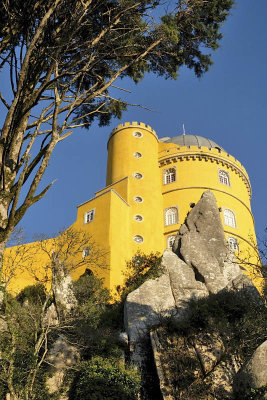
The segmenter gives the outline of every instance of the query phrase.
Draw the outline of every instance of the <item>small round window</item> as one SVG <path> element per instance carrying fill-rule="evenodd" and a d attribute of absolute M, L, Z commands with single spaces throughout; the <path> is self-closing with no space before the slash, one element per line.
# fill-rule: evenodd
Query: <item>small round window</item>
<path fill-rule="evenodd" d="M 133 174 L 134 178 L 138 179 L 142 179 L 143 177 L 143 175 L 141 173 L 137 172 Z"/>
<path fill-rule="evenodd" d="M 137 131 L 136 130 L 133 134 L 134 137 L 139 138 L 143 136 L 143 134 L 141 132 Z"/>
<path fill-rule="evenodd" d="M 135 242 L 139 243 L 143 243 L 144 242 L 144 238 L 140 235 L 135 235 L 133 239 L 134 239 Z"/>
<path fill-rule="evenodd" d="M 143 202 L 143 198 L 140 196 L 135 196 L 134 199 L 134 201 L 138 203 L 142 203 Z"/>
<path fill-rule="evenodd" d="M 141 156 L 143 155 L 139 152 L 135 152 L 134 155 L 134 157 L 139 158 L 143 157 Z"/>
<path fill-rule="evenodd" d="M 143 219 L 142 215 L 138 215 L 138 214 L 134 216 L 134 220 L 139 222 L 143 221 Z"/>

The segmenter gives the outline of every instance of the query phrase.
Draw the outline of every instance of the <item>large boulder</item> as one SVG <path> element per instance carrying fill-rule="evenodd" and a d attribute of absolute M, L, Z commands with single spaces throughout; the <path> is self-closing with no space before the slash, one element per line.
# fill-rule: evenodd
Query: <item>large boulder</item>
<path fill-rule="evenodd" d="M 128 295 L 125 304 L 125 308 L 124 317 L 126 330 L 129 336 L 129 340 L 131 344 L 135 343 L 142 337 L 147 334 L 148 330 L 152 327 L 160 324 L 164 318 L 172 316 L 177 319 L 182 318 L 186 309 L 188 301 L 192 299 L 197 299 L 208 295 L 208 291 L 206 287 L 203 283 L 196 280 L 194 270 L 183 261 L 176 256 L 172 251 L 166 250 L 163 255 L 162 263 L 164 267 L 164 274 L 160 277 L 156 279 L 147 281 L 134 291 Z"/>
<path fill-rule="evenodd" d="M 71 311 L 77 307 L 77 300 L 74 293 L 73 286 L 73 282 L 71 277 L 69 273 L 61 261 L 55 255 L 53 259 L 52 268 L 52 289 L 54 297 L 56 308 L 58 315 L 59 319 L 63 318 L 63 319 L 67 317 Z"/>
<path fill-rule="evenodd" d="M 177 319 L 182 318 L 185 314 L 188 302 L 193 299 L 198 299 L 207 296 L 211 293 L 217 293 L 222 290 L 242 289 L 249 286 L 258 295 L 257 291 L 248 277 L 243 274 L 233 255 L 226 244 L 221 220 L 215 197 L 210 191 L 205 191 L 196 205 L 189 213 L 178 233 L 172 250 L 165 250 L 162 260 L 164 272 L 160 278 L 147 281 L 137 289 L 128 295 L 125 304 L 125 325 L 130 344 L 137 342 L 139 338 L 145 335 L 151 327 L 158 325 L 163 318 L 171 315 Z"/>
<path fill-rule="evenodd" d="M 214 397 L 209 397 L 208 393 L 213 393 L 219 399 L 233 399 L 233 381 L 235 373 L 237 372 L 241 365 L 237 356 L 235 355 L 226 360 L 223 357 L 225 350 L 223 341 L 216 329 L 211 333 L 205 333 L 201 332 L 185 337 L 171 333 L 163 327 L 159 327 L 150 332 L 150 336 L 153 354 L 158 376 L 161 393 L 164 400 L 191 399 L 209 399 Z M 206 393 L 202 392 L 206 389 Z"/>
<path fill-rule="evenodd" d="M 260 389 L 264 387 L 267 389 L 267 344 L 267 340 L 261 344 L 255 351 L 250 359 L 244 366 L 237 375 L 235 385 L 237 393 L 242 393 L 246 394 L 251 388 L 256 389 Z M 266 391 L 265 398 L 267 398 L 267 390 Z"/>
<path fill-rule="evenodd" d="M 172 293 L 175 301 L 175 305 L 178 312 L 186 306 L 186 303 L 192 299 L 198 299 L 207 296 L 208 292 L 207 288 L 204 283 L 198 280 L 194 270 L 191 266 L 187 265 L 183 260 L 178 257 L 170 250 L 166 250 L 163 255 L 162 262 L 165 268 L 166 273 L 168 274 Z"/>
<path fill-rule="evenodd" d="M 159 324 L 163 318 L 172 314 L 175 310 L 175 300 L 171 289 L 170 280 L 168 274 L 164 274 L 159 278 L 147 281 L 137 289 L 128 295 L 125 303 L 124 316 L 125 327 L 128 334 L 130 343 L 135 343 L 148 332 L 148 328 Z"/>
<path fill-rule="evenodd" d="M 173 251 L 181 258 L 185 261 L 187 265 L 192 267 L 198 276 L 205 284 L 210 293 L 216 293 L 223 289 L 228 283 L 227 277 L 224 273 L 225 268 L 235 271 L 234 275 L 238 275 L 240 269 L 229 260 L 229 251 L 225 239 L 219 211 L 217 206 L 215 197 L 211 191 L 205 191 L 201 198 L 188 215 L 184 223 L 181 227 L 176 237 L 173 247 Z"/>
<path fill-rule="evenodd" d="M 64 335 L 60 335 L 53 344 L 48 353 L 46 361 L 48 362 L 50 370 L 50 376 L 47 380 L 46 384 L 48 388 L 49 393 L 52 394 L 58 393 L 58 391 L 62 388 L 65 375 L 67 370 L 74 367 L 80 359 L 80 355 L 79 351 L 77 347 L 70 343 Z M 62 393 L 59 400 L 63 400 L 67 399 L 66 394 Z M 68 388 L 65 388 L 65 393 Z"/>

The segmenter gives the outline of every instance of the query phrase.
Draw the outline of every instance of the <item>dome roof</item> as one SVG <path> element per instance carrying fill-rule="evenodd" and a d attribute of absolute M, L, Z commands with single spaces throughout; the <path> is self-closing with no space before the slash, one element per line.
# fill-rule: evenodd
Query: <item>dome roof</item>
<path fill-rule="evenodd" d="M 170 138 L 163 138 L 162 142 L 163 141 L 167 143 L 174 143 L 180 146 L 197 146 L 199 147 L 204 146 L 210 148 L 216 148 L 222 151 L 225 151 L 222 147 L 211 140 L 197 135 L 185 134 L 181 135 Z"/>

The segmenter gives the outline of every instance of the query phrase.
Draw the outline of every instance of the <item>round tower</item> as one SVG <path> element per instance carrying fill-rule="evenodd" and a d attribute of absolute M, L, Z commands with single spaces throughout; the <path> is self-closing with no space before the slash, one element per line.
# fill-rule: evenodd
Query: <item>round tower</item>
<path fill-rule="evenodd" d="M 158 166 L 158 138 L 154 130 L 149 126 L 143 123 L 132 122 L 120 125 L 112 131 L 108 143 L 108 151 L 107 186 L 112 185 L 124 178 L 128 177 L 127 201 L 130 207 L 130 236 L 129 240 L 132 246 L 131 255 L 132 257 L 138 249 L 147 253 L 153 251 L 164 251 L 164 239 L 162 234 L 163 226 L 162 199 L 160 173 Z"/>

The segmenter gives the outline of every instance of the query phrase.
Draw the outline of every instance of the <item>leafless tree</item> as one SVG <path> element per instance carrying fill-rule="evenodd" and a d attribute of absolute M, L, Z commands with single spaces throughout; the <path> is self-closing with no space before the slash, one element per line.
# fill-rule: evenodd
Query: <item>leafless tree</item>
<path fill-rule="evenodd" d="M 9 254 L 4 266 L 3 281 L 7 289 L 13 280 L 19 279 L 19 275 L 27 272 L 32 278 L 35 284 L 27 287 L 15 297 L 12 297 L 9 290 L 5 290 L 0 318 L 0 365 L 1 369 L 0 376 L 0 384 L 7 385 L 9 400 L 22 400 L 37 399 L 36 384 L 40 378 L 38 374 L 44 363 L 48 362 L 47 358 L 51 335 L 57 335 L 64 331 L 72 329 L 75 318 L 80 318 L 78 304 L 74 294 L 72 282 L 68 273 L 89 269 L 106 268 L 105 259 L 106 254 L 96 245 L 87 233 L 68 229 L 61 232 L 54 238 L 47 239 L 43 235 L 39 235 L 39 241 L 32 244 L 24 244 L 21 232 L 16 232 L 12 238 L 12 244 L 17 244 Z M 37 254 L 45 255 L 43 269 L 36 272 L 35 258 Z M 60 292 L 62 283 L 65 289 Z M 18 375 L 21 376 L 21 382 L 18 382 Z M 67 290 L 67 299 L 63 298 Z M 89 250 L 82 255 L 84 249 Z"/>

